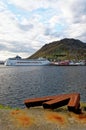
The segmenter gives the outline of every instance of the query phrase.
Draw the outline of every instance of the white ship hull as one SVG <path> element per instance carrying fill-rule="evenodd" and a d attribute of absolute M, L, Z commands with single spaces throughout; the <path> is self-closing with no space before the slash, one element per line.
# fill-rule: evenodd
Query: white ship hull
<path fill-rule="evenodd" d="M 42 59 L 30 59 L 28 60 L 22 59 L 10 58 L 5 61 L 5 66 L 36 66 L 45 65 L 49 65 L 50 63 L 51 62 L 46 59 L 40 58 Z"/>

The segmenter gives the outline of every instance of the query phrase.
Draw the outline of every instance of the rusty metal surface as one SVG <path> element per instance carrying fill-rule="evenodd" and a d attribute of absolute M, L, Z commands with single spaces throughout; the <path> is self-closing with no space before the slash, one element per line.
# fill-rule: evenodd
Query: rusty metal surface
<path fill-rule="evenodd" d="M 64 94 L 52 96 L 49 96 L 37 98 L 28 99 L 24 101 L 25 105 L 29 108 L 30 107 L 39 106 L 43 106 L 44 108 L 53 109 L 66 105 L 68 106 L 68 109 L 69 111 L 78 112 L 80 111 L 80 94 L 78 93 L 73 93 L 69 94 Z"/>

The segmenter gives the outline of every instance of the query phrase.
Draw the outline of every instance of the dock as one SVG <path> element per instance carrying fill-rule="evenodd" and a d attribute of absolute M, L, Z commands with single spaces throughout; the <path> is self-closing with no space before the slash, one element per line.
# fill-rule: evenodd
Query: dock
<path fill-rule="evenodd" d="M 24 103 L 26 106 L 26 107 L 30 108 L 31 107 L 39 106 L 43 106 L 44 109 L 55 109 L 61 107 L 65 105 L 67 105 L 69 111 L 76 112 L 74 113 L 79 113 L 81 111 L 80 108 L 80 94 L 78 93 L 72 93 L 70 94 L 63 94 L 51 96 L 47 96 L 38 98 L 33 98 L 25 100 Z"/>

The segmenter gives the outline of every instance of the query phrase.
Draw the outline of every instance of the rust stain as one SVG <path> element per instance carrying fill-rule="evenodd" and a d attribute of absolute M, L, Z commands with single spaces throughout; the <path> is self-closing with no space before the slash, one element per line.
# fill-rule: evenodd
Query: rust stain
<path fill-rule="evenodd" d="M 78 122 L 82 123 L 86 123 L 86 114 L 84 113 L 77 115 L 76 114 L 72 114 L 72 115 Z"/>
<path fill-rule="evenodd" d="M 86 121 L 86 115 L 79 115 L 78 118 L 81 119 L 85 119 Z"/>
<path fill-rule="evenodd" d="M 14 110 L 10 113 L 13 115 L 19 114 L 21 112 L 18 110 Z"/>
<path fill-rule="evenodd" d="M 12 117 L 15 121 L 15 124 L 19 126 L 26 127 L 27 127 L 32 124 L 33 120 L 32 118 L 27 115 L 28 114 L 21 110 L 13 110 L 11 113 Z"/>
<path fill-rule="evenodd" d="M 77 116 L 77 119 L 82 123 L 86 123 L 86 115 L 82 114 L 81 114 Z"/>
<path fill-rule="evenodd" d="M 46 114 L 46 118 L 51 121 L 57 123 L 61 124 L 65 124 L 66 123 L 66 119 L 60 114 L 58 114 L 55 112 L 49 112 Z"/>
<path fill-rule="evenodd" d="M 17 117 L 17 120 L 19 124 L 25 127 L 31 124 L 31 120 L 28 116 L 24 115 L 21 115 Z"/>

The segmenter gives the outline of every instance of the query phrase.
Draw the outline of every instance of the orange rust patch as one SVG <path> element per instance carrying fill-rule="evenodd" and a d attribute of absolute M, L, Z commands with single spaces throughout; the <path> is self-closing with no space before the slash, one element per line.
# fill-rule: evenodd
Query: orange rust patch
<path fill-rule="evenodd" d="M 20 111 L 18 110 L 14 110 L 10 113 L 13 115 L 19 114 Z"/>
<path fill-rule="evenodd" d="M 85 123 L 86 125 L 86 113 L 78 114 L 79 115 L 72 113 L 71 112 L 71 116 L 74 118 L 75 118 L 76 121 L 80 123 Z"/>
<path fill-rule="evenodd" d="M 15 121 L 16 125 L 26 127 L 32 124 L 32 118 L 31 118 L 27 115 L 28 114 L 23 111 L 19 110 L 15 110 L 11 112 L 12 118 L 16 120 Z"/>
<path fill-rule="evenodd" d="M 75 115 L 77 114 L 72 114 L 75 119 L 81 123 L 86 123 L 86 114 L 82 113 L 84 114 Z"/>
<path fill-rule="evenodd" d="M 65 120 L 66 121 L 64 117 L 60 114 L 58 114 L 55 112 L 48 112 L 46 115 L 47 119 L 56 123 L 65 124 Z"/>
<path fill-rule="evenodd" d="M 19 124 L 25 127 L 31 124 L 31 120 L 28 116 L 24 115 L 21 115 L 17 117 L 17 120 Z"/>

